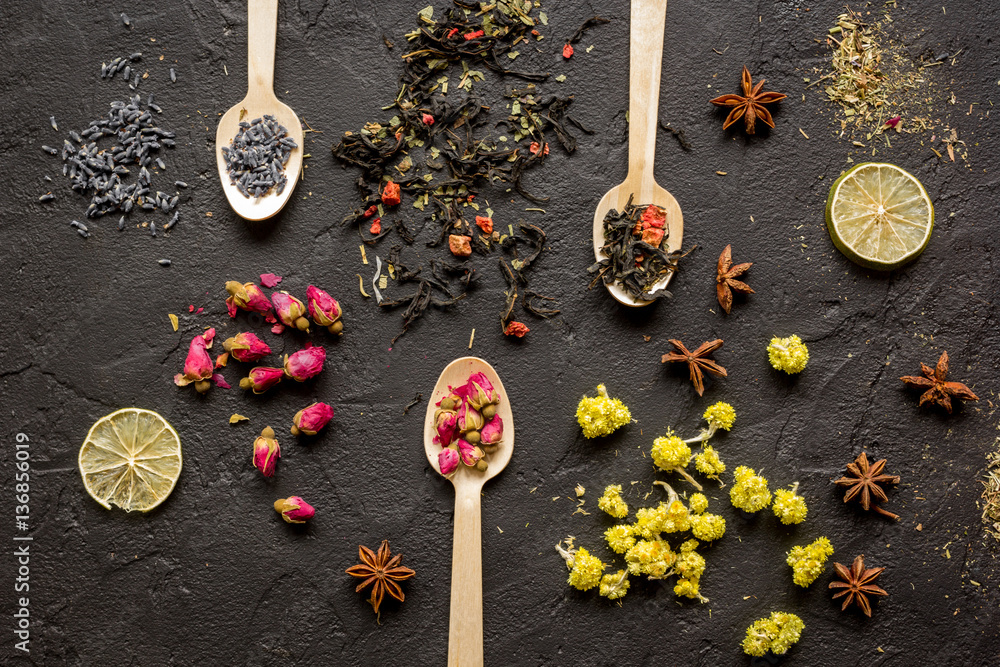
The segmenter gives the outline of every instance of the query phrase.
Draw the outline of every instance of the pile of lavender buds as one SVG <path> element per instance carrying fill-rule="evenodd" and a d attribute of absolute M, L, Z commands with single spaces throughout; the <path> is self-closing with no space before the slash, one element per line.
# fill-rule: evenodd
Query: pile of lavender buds
<path fill-rule="evenodd" d="M 298 147 L 296 142 L 287 135 L 287 128 L 277 122 L 273 115 L 265 115 L 250 122 L 243 121 L 239 123 L 240 130 L 231 142 L 231 146 L 221 148 L 226 163 L 231 184 L 236 186 L 243 196 L 259 198 L 268 194 L 275 187 L 277 195 L 282 193 L 287 183 L 287 179 L 283 172 L 292 150 Z"/>
<path fill-rule="evenodd" d="M 126 217 L 135 207 L 144 210 L 168 213 L 177 207 L 179 195 L 152 190 L 153 165 L 163 171 L 166 167 L 161 157 L 154 157 L 161 147 L 175 147 L 175 133 L 159 128 L 153 120 L 151 109 L 159 110 L 150 94 L 146 108 L 142 106 L 139 95 L 135 95 L 127 102 L 113 101 L 107 117 L 91 121 L 88 127 L 79 133 L 70 130 L 70 140 L 65 140 L 61 153 L 64 175 L 72 180 L 71 188 L 79 193 L 91 195 L 91 202 L 86 212 L 86 217 L 95 218 L 114 212 L 122 212 L 117 229 L 124 230 Z M 127 166 L 138 167 L 136 181 L 128 186 L 122 181 L 132 172 Z M 107 136 L 114 138 L 114 144 L 107 148 L 98 148 L 98 141 Z M 178 220 L 180 212 L 176 212 L 163 229 L 170 229 Z M 72 225 L 83 237 L 88 235 L 85 226 L 78 223 Z M 42 146 L 43 150 L 54 155 L 59 153 L 54 147 Z M 151 235 L 156 236 L 156 225 L 151 223 Z M 182 181 L 176 181 L 176 187 L 186 187 Z"/>
<path fill-rule="evenodd" d="M 136 52 L 127 57 L 118 57 L 109 63 L 102 63 L 101 78 L 112 78 L 121 70 L 123 78 L 129 85 L 130 89 L 135 90 L 141 81 L 141 77 L 137 70 L 135 70 L 135 76 L 130 80 L 133 70 L 130 63 L 140 60 L 142 56 L 142 52 Z"/>

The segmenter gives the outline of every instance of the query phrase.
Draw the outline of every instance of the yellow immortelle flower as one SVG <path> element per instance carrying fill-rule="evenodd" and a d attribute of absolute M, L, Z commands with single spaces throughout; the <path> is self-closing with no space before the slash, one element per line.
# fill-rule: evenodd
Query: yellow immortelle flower
<path fill-rule="evenodd" d="M 608 574 L 603 576 L 600 583 L 599 594 L 613 600 L 623 597 L 626 593 L 630 586 L 630 582 L 628 578 L 628 572 L 625 570 L 620 570 L 613 574 Z"/>
<path fill-rule="evenodd" d="M 577 411 L 577 419 L 586 438 L 591 438 L 609 435 L 622 426 L 631 422 L 631 415 L 629 409 L 618 399 L 609 397 L 605 387 L 602 383 L 597 388 L 598 397 L 584 397 L 580 400 Z"/>
<path fill-rule="evenodd" d="M 736 419 L 736 414 L 735 410 L 731 404 L 723 402 L 717 402 L 707 408 L 703 416 L 708 421 L 710 428 L 722 429 L 727 431 L 731 429 Z"/>
<path fill-rule="evenodd" d="M 625 558 L 629 572 L 634 575 L 644 574 L 654 578 L 663 578 L 678 557 L 671 549 L 668 543 L 662 540 L 640 540 L 630 549 L 626 553 Z"/>
<path fill-rule="evenodd" d="M 568 579 L 570 585 L 580 590 L 588 590 L 599 585 L 605 565 L 600 559 L 592 555 L 584 548 L 580 547 L 573 556 L 573 561 Z"/>
<path fill-rule="evenodd" d="M 769 651 L 776 655 L 783 655 L 794 644 L 798 641 L 805 626 L 801 618 L 793 614 L 775 611 L 771 613 L 770 617 L 757 620 L 748 628 L 742 646 L 745 653 L 751 656 L 762 657 Z"/>
<path fill-rule="evenodd" d="M 804 498 L 796 493 L 799 483 L 795 483 L 791 489 L 782 489 L 776 490 L 772 508 L 774 513 L 780 520 L 784 524 L 789 525 L 802 523 L 806 518 L 808 510 Z"/>
<path fill-rule="evenodd" d="M 657 533 L 662 531 L 662 523 L 663 519 L 662 514 L 657 508 L 639 508 L 636 512 L 636 520 L 633 526 L 633 531 L 635 535 L 646 539 L 650 539 Z"/>
<path fill-rule="evenodd" d="M 629 550 L 636 542 L 631 525 L 616 525 L 606 530 L 604 534 L 607 542 L 612 551 L 623 554 Z"/>
<path fill-rule="evenodd" d="M 710 478 L 718 480 L 721 473 L 725 472 L 726 468 L 725 464 L 721 460 L 717 451 L 710 446 L 706 445 L 700 453 L 695 456 L 695 466 L 698 471 Z"/>
<path fill-rule="evenodd" d="M 690 513 L 687 507 L 679 499 L 666 503 L 660 503 L 657 510 L 661 523 L 661 532 L 667 533 L 682 532 L 686 531 L 690 529 Z"/>
<path fill-rule="evenodd" d="M 826 560 L 835 550 L 827 537 L 821 537 L 807 546 L 794 546 L 788 555 L 786 561 L 793 569 L 793 582 L 801 587 L 807 587 L 816 580 L 823 571 Z"/>
<path fill-rule="evenodd" d="M 691 530 L 694 537 L 703 541 L 710 542 L 720 538 L 725 534 L 726 523 L 724 518 L 718 515 L 707 513 L 691 517 Z"/>
<path fill-rule="evenodd" d="M 798 335 L 793 335 L 786 338 L 773 337 L 767 348 L 770 362 L 775 369 L 791 374 L 796 374 L 804 370 L 809 359 L 808 349 Z"/>
<path fill-rule="evenodd" d="M 702 514 L 708 509 L 708 499 L 703 493 L 693 493 L 689 499 L 689 509 L 694 514 Z"/>
<path fill-rule="evenodd" d="M 766 507 L 771 501 L 771 493 L 767 487 L 767 480 L 760 476 L 756 475 L 754 470 L 745 466 L 739 466 L 734 472 L 735 483 L 731 489 L 730 494 L 731 503 L 736 507 L 750 513 L 754 513 Z"/>
<path fill-rule="evenodd" d="M 616 518 L 625 518 L 628 514 L 628 506 L 621 496 L 622 489 L 622 485 L 610 485 L 605 488 L 603 495 L 598 499 L 598 507 L 610 515 Z"/>
<path fill-rule="evenodd" d="M 691 458 L 691 451 L 689 446 L 680 438 L 669 432 L 666 436 L 655 438 L 651 453 L 653 461 L 659 468 L 669 471 L 686 466 Z"/>

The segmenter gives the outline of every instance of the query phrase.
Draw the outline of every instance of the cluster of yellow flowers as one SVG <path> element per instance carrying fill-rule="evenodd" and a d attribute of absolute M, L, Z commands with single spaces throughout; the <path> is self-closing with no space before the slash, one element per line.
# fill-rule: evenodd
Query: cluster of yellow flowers
<path fill-rule="evenodd" d="M 826 560 L 834 551 L 832 544 L 827 537 L 821 537 L 806 546 L 793 546 L 787 557 L 787 562 L 793 569 L 793 582 L 801 587 L 807 587 L 816 580 L 823 571 Z"/>
<path fill-rule="evenodd" d="M 773 337 L 767 348 L 770 363 L 775 369 L 783 371 L 789 374 L 796 374 L 804 370 L 809 359 L 808 349 L 798 335 L 793 335 L 785 338 Z"/>
<path fill-rule="evenodd" d="M 804 622 L 796 615 L 789 613 L 773 611 L 768 618 L 762 618 L 756 621 L 747 629 L 745 638 L 742 643 L 742 648 L 746 654 L 757 657 L 762 657 L 769 651 L 775 655 L 782 655 L 787 652 L 790 647 L 798 641 L 805 626 Z"/>
<path fill-rule="evenodd" d="M 725 464 L 721 460 L 717 451 L 709 445 L 705 445 L 700 453 L 695 456 L 695 464 L 697 471 L 701 473 L 707 477 L 718 481 L 721 473 L 725 472 L 726 468 Z"/>
<path fill-rule="evenodd" d="M 604 532 L 608 546 L 613 552 L 624 555 L 626 569 L 613 574 L 602 575 L 606 565 L 583 548 L 573 548 L 573 538 L 567 538 L 565 549 L 561 543 L 555 547 L 566 561 L 570 571 L 568 584 L 584 591 L 599 585 L 600 594 L 611 599 L 619 599 L 625 595 L 629 587 L 628 576 L 646 576 L 652 579 L 663 579 L 676 575 L 675 595 L 707 601 L 700 593 L 699 584 L 706 565 L 703 556 L 695 551 L 701 542 L 711 542 L 724 536 L 726 524 L 723 517 L 708 512 L 708 499 L 703 493 L 693 493 L 686 504 L 670 486 L 662 482 L 656 482 L 668 491 L 668 500 L 653 507 L 637 508 L 634 523 L 613 525 Z M 621 497 L 621 485 L 608 485 L 598 505 L 617 519 L 628 515 L 627 505 Z M 697 539 L 688 539 L 675 551 L 664 536 L 688 531 Z M 616 514 L 623 507 L 625 512 Z"/>
<path fill-rule="evenodd" d="M 598 499 L 598 508 L 616 518 L 623 518 L 628 515 L 628 506 L 621 496 L 622 489 L 621 485 L 610 485 L 605 488 L 603 495 Z"/>
<path fill-rule="evenodd" d="M 772 500 L 772 495 L 768 488 L 766 479 L 756 474 L 753 469 L 745 466 L 738 466 L 734 472 L 735 483 L 730 491 L 730 498 L 732 505 L 749 513 L 754 513 L 768 506 Z"/>
<path fill-rule="evenodd" d="M 796 493 L 799 484 L 796 482 L 791 489 L 780 489 L 775 491 L 774 500 L 772 506 L 773 512 L 783 524 L 789 525 L 802 523 L 806 518 L 808 510 L 804 498 Z"/>
<path fill-rule="evenodd" d="M 585 437 L 590 438 L 609 435 L 619 428 L 631 422 L 631 414 L 628 408 L 619 399 L 609 397 L 604 385 L 600 383 L 597 387 L 598 397 L 583 397 L 579 402 L 576 415 Z"/>

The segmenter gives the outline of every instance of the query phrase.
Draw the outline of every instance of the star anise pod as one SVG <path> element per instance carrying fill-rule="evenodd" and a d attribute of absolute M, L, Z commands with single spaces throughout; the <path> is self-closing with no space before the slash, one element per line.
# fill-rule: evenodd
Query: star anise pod
<path fill-rule="evenodd" d="M 934 370 L 925 364 L 921 363 L 922 376 L 904 376 L 900 378 L 907 386 L 924 390 L 918 405 L 922 406 L 926 403 L 933 403 L 944 407 L 948 413 L 952 413 L 951 397 L 953 396 L 967 400 L 980 400 L 964 383 L 946 381 L 949 369 L 949 356 L 944 350 Z"/>
<path fill-rule="evenodd" d="M 727 377 L 727 372 L 723 367 L 707 356 L 723 346 L 723 340 L 719 339 L 703 343 L 693 351 L 689 351 L 679 340 L 671 339 L 667 341 L 676 348 L 677 352 L 670 352 L 663 355 L 661 359 L 661 363 L 674 362 L 684 362 L 689 365 L 690 377 L 699 396 L 704 394 L 704 371 L 715 376 Z"/>
<path fill-rule="evenodd" d="M 727 245 L 719 257 L 717 271 L 717 297 L 720 305 L 725 312 L 729 314 L 732 306 L 733 292 L 746 293 L 756 293 L 750 286 L 736 278 L 744 273 L 753 265 L 749 262 L 733 265 L 731 254 L 731 245 Z"/>
<path fill-rule="evenodd" d="M 770 112 L 763 105 L 777 102 L 786 98 L 786 95 L 774 92 L 760 92 L 766 80 L 762 79 L 753 87 L 750 71 L 744 66 L 742 71 L 741 84 L 743 95 L 728 94 L 709 100 L 714 105 L 732 108 L 724 123 L 723 129 L 727 129 L 742 117 L 745 122 L 746 132 L 752 136 L 755 132 L 755 125 L 758 118 L 773 129 L 774 125 Z"/>
<path fill-rule="evenodd" d="M 887 483 L 898 484 L 901 478 L 895 475 L 881 474 L 884 469 L 886 463 L 885 459 L 869 464 L 866 453 L 862 452 L 854 461 L 846 466 L 848 475 L 835 480 L 835 484 L 849 488 L 844 496 L 844 503 L 857 498 L 861 505 L 866 511 L 872 509 L 882 515 L 898 520 L 898 515 L 887 511 L 871 503 L 871 495 L 883 502 L 887 502 L 888 498 L 885 492 L 879 485 Z"/>
<path fill-rule="evenodd" d="M 859 555 L 854 560 L 850 569 L 839 563 L 834 563 L 835 574 L 844 581 L 834 581 L 829 584 L 829 589 L 841 589 L 833 595 L 833 600 L 846 595 L 842 608 L 842 612 L 853 602 L 857 604 L 867 616 L 871 618 L 871 607 L 867 595 L 889 596 L 887 592 L 874 583 L 885 569 L 884 567 L 872 568 L 864 568 L 864 555 Z"/>
<path fill-rule="evenodd" d="M 345 571 L 352 576 L 365 579 L 356 587 L 356 593 L 373 583 L 370 601 L 377 614 L 385 592 L 402 603 L 405 597 L 401 587 L 396 582 L 408 579 L 416 575 L 413 570 L 399 565 L 402 558 L 401 554 L 390 557 L 389 540 L 383 540 L 377 553 L 364 546 L 359 546 L 359 557 L 362 563 L 349 568 Z"/>

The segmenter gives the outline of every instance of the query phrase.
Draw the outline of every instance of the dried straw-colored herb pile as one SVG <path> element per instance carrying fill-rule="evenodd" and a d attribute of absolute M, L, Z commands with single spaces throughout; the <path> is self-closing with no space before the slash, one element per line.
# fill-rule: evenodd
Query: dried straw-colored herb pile
<path fill-rule="evenodd" d="M 935 81 L 935 69 L 953 65 L 960 52 L 939 54 L 914 60 L 900 40 L 896 25 L 887 8 L 878 20 L 870 21 L 870 12 L 861 13 L 847 8 L 825 38 L 816 40 L 830 47 L 830 62 L 828 70 L 814 69 L 821 77 L 815 80 L 806 79 L 808 89 L 818 85 L 827 99 L 838 106 L 837 119 L 841 126 L 840 137 L 850 139 L 854 145 L 875 156 L 878 147 L 892 147 L 892 133 L 927 135 L 929 143 L 940 142 L 942 150 L 930 146 L 937 155 L 954 161 L 956 152 L 966 158 L 965 142 L 959 140 L 957 130 L 950 127 L 945 119 L 949 106 L 956 103 L 955 96 Z"/>
<path fill-rule="evenodd" d="M 356 226 L 364 244 L 373 245 L 394 232 L 398 241 L 388 254 L 388 274 L 397 284 L 390 287 L 385 279 L 378 284 L 392 292 L 401 284 L 413 285 L 408 294 L 377 299 L 382 308 L 404 307 L 403 332 L 431 306 L 448 306 L 462 299 L 481 273 L 471 257 L 499 252 L 500 270 L 508 285 L 506 302 L 501 313 L 501 329 L 509 333 L 518 297 L 525 311 L 537 317 L 551 317 L 560 311 L 543 305 L 550 300 L 527 289 L 525 272 L 545 247 L 545 232 L 536 225 L 498 219 L 495 231 L 490 204 L 477 196 L 488 185 L 498 194 L 514 191 L 536 205 L 548 198 L 528 191 L 523 181 L 526 173 L 544 164 L 553 140 L 568 154 L 576 149 L 576 140 L 569 128 L 590 132 L 567 113 L 574 97 L 543 94 L 539 86 L 552 74 L 519 70 L 530 52 L 552 50 L 542 33 L 549 20 L 530 0 L 501 0 L 488 6 L 454 0 L 454 6 L 439 14 L 431 5 L 418 12 L 418 27 L 404 36 L 402 84 L 395 99 L 385 107 L 391 118 L 366 124 L 359 132 L 346 132 L 332 150 L 336 159 L 360 170 L 357 186 L 362 204 L 343 219 L 345 224 Z M 442 249 L 441 256 L 417 267 L 410 246 L 427 226 L 437 231 L 425 245 Z M 405 212 L 420 210 L 426 219 L 418 228 L 407 223 Z M 596 17 L 585 23 L 569 41 L 578 40 L 588 28 L 607 21 Z M 485 84 L 487 70 L 495 74 L 505 86 Z M 504 92 L 490 100 L 485 95 L 499 88 Z M 401 191 L 386 202 L 386 188 L 394 192 Z"/>
<path fill-rule="evenodd" d="M 983 482 L 985 488 L 982 494 L 983 512 L 982 516 L 986 533 L 1000 541 L 1000 450 L 990 455 L 985 478 Z"/>

